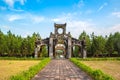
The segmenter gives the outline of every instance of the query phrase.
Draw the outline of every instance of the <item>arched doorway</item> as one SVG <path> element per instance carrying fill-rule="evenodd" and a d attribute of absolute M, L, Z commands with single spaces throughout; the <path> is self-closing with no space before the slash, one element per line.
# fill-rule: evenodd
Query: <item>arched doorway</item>
<path fill-rule="evenodd" d="M 36 56 L 39 57 L 48 57 L 48 46 L 46 45 L 42 45 L 37 47 L 38 48 L 38 52 Z"/>
<path fill-rule="evenodd" d="M 73 45 L 72 50 L 72 56 L 75 57 L 81 57 L 82 56 L 81 51 L 81 47 L 78 45 Z"/>
<path fill-rule="evenodd" d="M 66 57 L 66 53 L 64 44 L 56 44 L 55 49 L 54 58 L 61 59 L 65 58 Z"/>
<path fill-rule="evenodd" d="M 43 45 L 41 48 L 41 51 L 40 56 L 43 57 L 48 57 L 48 46 L 47 45 Z"/>

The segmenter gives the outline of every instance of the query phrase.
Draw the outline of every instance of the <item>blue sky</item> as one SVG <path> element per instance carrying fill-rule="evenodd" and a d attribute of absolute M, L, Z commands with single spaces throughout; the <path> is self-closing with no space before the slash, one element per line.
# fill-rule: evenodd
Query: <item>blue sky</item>
<path fill-rule="evenodd" d="M 97 35 L 107 35 L 111 33 L 113 33 L 117 31 L 120 32 L 120 0 L 0 0 L 0 29 L 5 33 L 9 30 L 11 30 L 11 32 L 17 35 L 21 35 L 21 36 L 25 37 L 28 35 L 32 35 L 33 32 L 39 32 L 42 38 L 49 37 L 50 32 L 54 32 L 54 23 L 67 23 L 67 32 L 71 32 L 72 36 L 78 38 L 79 34 L 84 30 L 89 34 L 90 34 L 93 32 Z"/>

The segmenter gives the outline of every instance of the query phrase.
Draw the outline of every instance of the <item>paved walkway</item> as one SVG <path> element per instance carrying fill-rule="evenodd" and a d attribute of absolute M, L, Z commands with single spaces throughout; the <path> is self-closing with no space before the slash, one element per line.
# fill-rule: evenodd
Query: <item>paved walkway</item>
<path fill-rule="evenodd" d="M 90 76 L 89 76 L 84 72 L 73 64 L 73 63 L 68 60 L 52 60 L 45 68 L 36 75 L 35 76 L 32 80 L 92 80 Z"/>

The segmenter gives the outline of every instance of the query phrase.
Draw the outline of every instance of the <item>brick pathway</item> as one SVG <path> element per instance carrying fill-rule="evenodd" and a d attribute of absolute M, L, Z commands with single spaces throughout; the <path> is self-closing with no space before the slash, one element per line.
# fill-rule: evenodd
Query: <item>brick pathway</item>
<path fill-rule="evenodd" d="M 66 60 L 53 60 L 42 70 L 36 75 L 35 76 L 32 80 L 92 80 L 90 76 L 89 76 L 84 72 L 73 64 L 73 63 L 68 60 L 64 59 Z"/>

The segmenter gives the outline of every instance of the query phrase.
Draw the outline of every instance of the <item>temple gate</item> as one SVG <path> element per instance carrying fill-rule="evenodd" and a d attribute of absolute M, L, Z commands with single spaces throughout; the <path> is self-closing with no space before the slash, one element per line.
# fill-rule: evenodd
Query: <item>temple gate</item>
<path fill-rule="evenodd" d="M 71 58 L 73 54 L 73 46 L 77 45 L 78 46 L 80 47 L 79 52 L 81 52 L 77 54 L 80 54 L 81 53 L 82 58 L 85 58 L 86 56 L 85 42 L 85 38 L 82 39 L 84 40 L 79 40 L 75 38 L 71 37 L 71 36 L 70 32 L 66 33 L 66 23 L 64 24 L 56 24 L 55 22 L 54 26 L 55 30 L 54 28 L 54 33 L 51 32 L 50 35 L 50 37 L 45 39 L 39 40 L 38 38 L 35 42 L 35 57 L 38 57 L 38 52 L 41 51 L 42 46 L 45 45 L 48 47 L 48 56 L 51 58 L 56 58 L 58 56 L 58 52 L 59 53 L 61 57 L 67 58 Z M 60 53 L 61 51 L 61 55 Z"/>

